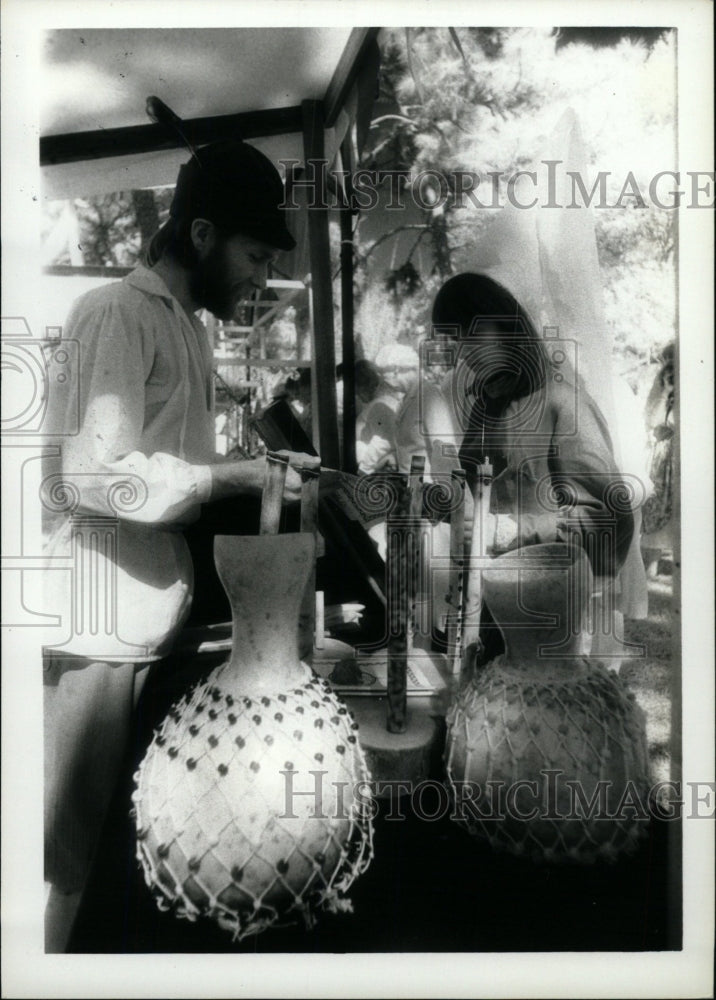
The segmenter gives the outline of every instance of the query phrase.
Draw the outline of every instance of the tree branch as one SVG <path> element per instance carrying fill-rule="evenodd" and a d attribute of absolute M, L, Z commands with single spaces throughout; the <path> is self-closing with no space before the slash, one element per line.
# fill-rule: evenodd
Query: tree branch
<path fill-rule="evenodd" d="M 363 256 L 363 262 L 365 263 L 370 255 L 381 243 L 403 231 L 416 230 L 424 230 L 421 236 L 430 229 L 429 224 L 407 224 L 396 228 L 378 238 L 366 251 Z"/>
<path fill-rule="evenodd" d="M 386 114 L 372 120 L 370 124 L 370 129 L 386 121 L 392 120 L 404 122 L 416 129 L 420 128 L 419 124 L 405 115 L 399 114 Z"/>

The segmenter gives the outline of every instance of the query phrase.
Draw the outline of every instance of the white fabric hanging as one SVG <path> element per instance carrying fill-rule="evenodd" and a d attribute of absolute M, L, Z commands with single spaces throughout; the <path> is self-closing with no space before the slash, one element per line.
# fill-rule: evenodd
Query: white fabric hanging
<path fill-rule="evenodd" d="M 630 431 L 615 420 L 612 338 L 605 322 L 593 216 L 590 208 L 585 206 L 574 178 L 579 177 L 588 193 L 591 189 L 586 170 L 586 158 L 580 126 L 573 110 L 564 112 L 529 172 L 517 178 L 511 196 L 471 249 L 456 259 L 457 270 L 485 274 L 506 288 L 525 310 L 544 339 L 558 338 L 567 346 L 565 352 L 577 378 L 602 411 L 611 432 L 616 464 L 634 491 L 635 535 L 620 577 L 620 607 L 628 617 L 643 618 L 647 613 L 646 579 L 639 548 L 638 509 L 646 494 L 638 483 L 644 470 L 627 468 L 628 458 L 635 451 L 622 436 Z"/>

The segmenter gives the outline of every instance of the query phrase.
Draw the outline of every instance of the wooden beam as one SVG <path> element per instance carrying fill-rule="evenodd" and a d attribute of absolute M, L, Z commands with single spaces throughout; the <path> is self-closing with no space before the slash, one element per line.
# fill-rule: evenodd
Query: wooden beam
<path fill-rule="evenodd" d="M 323 465 L 338 469 L 340 464 L 336 396 L 334 326 L 329 234 L 327 207 L 307 207 L 311 279 L 312 328 L 313 390 L 318 410 L 319 450 Z M 324 159 L 324 120 L 321 102 L 307 100 L 302 103 L 304 125 L 303 130 L 304 160 L 307 164 Z"/>
<path fill-rule="evenodd" d="M 374 43 L 381 28 L 353 28 L 338 64 L 324 96 L 324 117 L 325 127 L 329 128 L 334 125 L 361 68 L 362 61 L 365 54 Z"/>
<path fill-rule="evenodd" d="M 42 267 L 42 273 L 49 276 L 61 276 L 66 277 L 73 276 L 119 278 L 125 277 L 133 271 L 135 267 L 127 266 L 78 265 L 50 265 Z"/>
<path fill-rule="evenodd" d="M 283 368 L 298 369 L 311 368 L 311 362 L 299 359 L 283 358 L 268 359 L 255 358 L 228 357 L 214 355 L 214 362 L 222 367 L 239 367 L 262 368 L 269 369 L 274 368 L 279 369 Z"/>
<path fill-rule="evenodd" d="M 158 123 L 117 128 L 44 136 L 40 138 L 40 165 L 45 166 L 112 157 L 169 150 L 183 147 L 179 139 Z M 300 106 L 285 107 L 227 115 L 190 119 L 183 122 L 186 137 L 196 146 L 222 139 L 240 137 L 245 140 L 302 131 L 302 115 Z"/>
<path fill-rule="evenodd" d="M 340 253 L 341 265 L 341 315 L 343 382 L 343 470 L 355 474 L 357 470 L 356 447 L 356 408 L 355 375 L 354 308 L 353 286 L 354 270 L 353 217 L 349 206 L 352 199 L 352 184 L 350 180 L 353 168 L 349 139 L 345 139 L 341 147 L 342 161 L 342 168 L 348 171 L 346 178 L 346 197 L 340 212 L 341 249 Z"/>

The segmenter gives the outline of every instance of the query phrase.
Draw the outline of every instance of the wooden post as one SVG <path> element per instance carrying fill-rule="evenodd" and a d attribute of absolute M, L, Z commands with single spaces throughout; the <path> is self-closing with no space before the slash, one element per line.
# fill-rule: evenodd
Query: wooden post
<path fill-rule="evenodd" d="M 311 661 L 314 647 L 323 649 L 323 633 L 324 629 L 323 616 L 319 616 L 317 612 L 316 573 L 315 559 L 307 582 L 299 618 L 299 629 L 301 658 Z M 303 468 L 300 473 L 302 482 L 301 494 L 300 531 L 317 537 L 318 525 L 319 480 L 320 468 Z"/>
<path fill-rule="evenodd" d="M 451 475 L 453 491 L 462 494 L 462 500 L 452 509 L 450 528 L 450 571 L 449 594 L 450 609 L 447 628 L 447 654 L 451 673 L 455 675 L 460 673 L 460 654 L 462 638 L 462 623 L 465 547 L 464 533 L 465 505 L 464 499 L 466 474 L 463 469 L 453 471 Z"/>
<path fill-rule="evenodd" d="M 407 647 L 408 660 L 416 647 L 430 634 L 430 572 L 428 556 L 429 535 L 426 529 L 428 522 L 423 519 L 423 500 L 426 459 L 420 455 L 414 455 L 411 459 L 409 482 L 409 523 L 405 534 L 406 556 L 406 565 L 410 587 L 409 592 Z"/>
<path fill-rule="evenodd" d="M 682 620 L 681 523 L 681 437 L 677 431 L 674 436 L 673 466 L 674 470 L 673 487 L 673 534 L 672 603 L 673 615 L 670 676 L 671 687 L 670 779 L 680 787 L 683 779 L 683 705 Z M 666 947 L 676 949 L 683 948 L 683 828 L 684 820 L 683 815 L 678 822 L 665 823 L 668 830 L 668 910 L 670 917 Z M 675 349 L 674 393 L 674 416 L 676 429 L 680 428 L 680 394 L 677 388 L 684 384 L 680 377 L 680 329 L 677 321 Z"/>
<path fill-rule="evenodd" d="M 388 713 L 386 727 L 391 734 L 405 733 L 407 721 L 407 663 L 409 640 L 410 597 L 409 590 L 409 571 L 406 549 L 411 495 L 407 483 L 401 481 L 396 509 L 387 518 L 387 599 L 388 631 L 387 700 Z"/>
<path fill-rule="evenodd" d="M 480 629 L 482 598 L 482 570 L 478 567 L 470 567 L 465 592 L 464 613 L 462 635 L 462 668 L 464 676 L 470 676 L 475 664 L 480 642 Z M 488 459 L 477 467 L 477 473 L 471 546 L 471 555 L 483 558 L 486 553 L 486 519 L 489 512 L 492 474 L 493 471 Z"/>
<path fill-rule="evenodd" d="M 311 283 L 310 293 L 312 301 L 312 379 L 318 408 L 319 448 L 323 465 L 327 467 L 338 468 L 340 464 L 336 397 L 334 324 L 326 184 L 322 183 L 322 161 L 325 160 L 323 111 L 321 101 L 302 101 L 304 158 L 306 166 L 306 180 L 315 180 L 315 190 L 310 189 L 307 201 Z"/>
<path fill-rule="evenodd" d="M 401 483 L 396 512 L 388 517 L 388 621 L 389 625 L 387 682 L 387 697 L 388 707 L 387 728 L 390 733 L 405 733 L 407 726 L 407 676 L 408 660 L 413 644 L 416 586 L 421 554 L 421 521 L 425 459 L 421 456 L 414 456 L 411 461 L 411 469 L 408 483 Z"/>
<path fill-rule="evenodd" d="M 345 471 L 355 474 L 357 470 L 355 425 L 356 419 L 354 318 L 353 283 L 354 254 L 353 233 L 353 218 L 351 210 L 352 190 L 352 159 L 349 139 L 347 136 L 341 147 L 342 167 L 347 171 L 344 187 L 346 201 L 340 209 L 341 253 L 341 308 L 343 376 L 342 467 Z"/>

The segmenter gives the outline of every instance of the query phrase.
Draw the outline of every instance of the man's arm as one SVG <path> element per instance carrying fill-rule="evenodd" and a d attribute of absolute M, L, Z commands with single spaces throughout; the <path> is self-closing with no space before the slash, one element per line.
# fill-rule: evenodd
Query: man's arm
<path fill-rule="evenodd" d="M 255 459 L 225 462 L 207 467 L 211 476 L 211 491 L 209 499 L 216 500 L 238 495 L 262 495 L 266 465 L 265 457 Z M 300 471 L 306 468 L 316 468 L 320 466 L 320 458 L 290 451 L 281 451 L 277 453 L 286 456 L 289 462 L 284 489 L 284 499 L 287 503 L 300 500 L 302 483 Z"/>
<path fill-rule="evenodd" d="M 94 308 L 74 312 L 69 318 L 65 336 L 79 340 L 81 368 L 76 374 L 65 413 L 52 413 L 53 431 L 64 429 L 67 411 L 80 413 L 79 434 L 67 433 L 62 442 L 63 477 L 77 491 L 79 508 L 143 523 L 178 524 L 192 519 L 197 507 L 208 500 L 240 494 L 261 494 L 265 460 L 195 464 L 161 450 L 147 455 L 141 450 L 145 411 L 145 383 L 151 364 L 150 352 L 129 312 L 113 299 Z M 290 468 L 286 482 L 286 499 L 295 499 L 300 489 L 300 476 Z M 291 457 L 292 466 L 306 464 L 303 457 Z M 115 501 L 130 498 L 118 507 Z M 123 481 L 129 487 L 121 493 Z"/>

